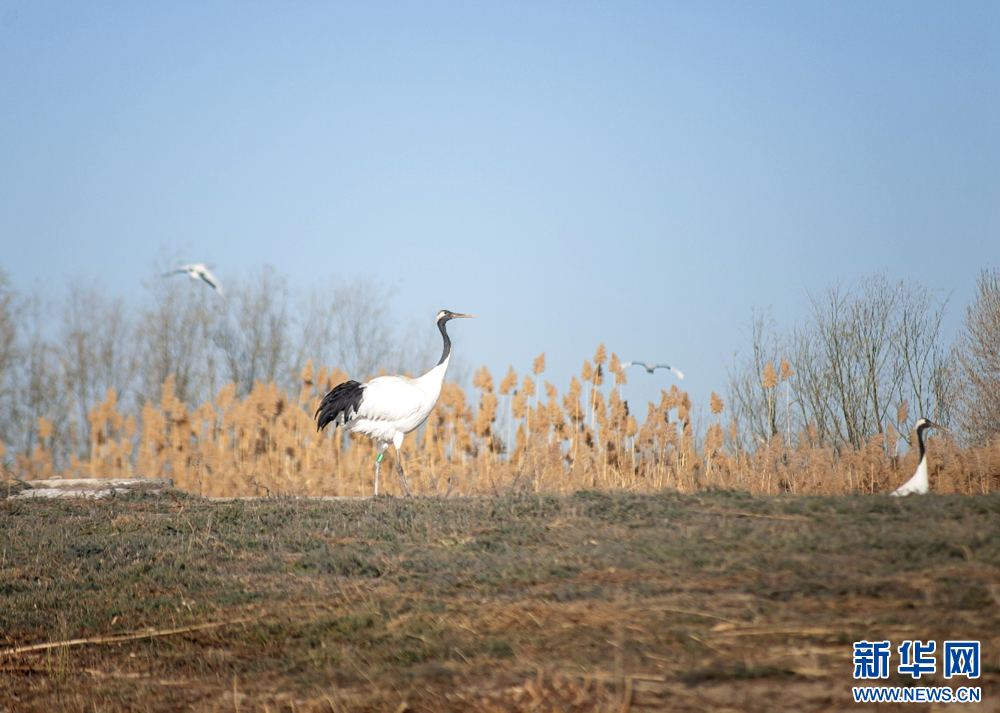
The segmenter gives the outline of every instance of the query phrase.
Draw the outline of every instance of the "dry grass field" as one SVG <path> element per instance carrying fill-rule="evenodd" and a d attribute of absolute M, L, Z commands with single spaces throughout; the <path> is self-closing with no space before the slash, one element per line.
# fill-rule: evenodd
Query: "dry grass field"
<path fill-rule="evenodd" d="M 4 500 L 0 509 L 0 711 L 627 711 L 662 710 L 814 711 L 872 709 L 852 703 L 852 641 L 863 639 L 981 639 L 983 710 L 1000 710 L 1000 495 L 919 497 L 759 495 L 717 490 L 686 494 L 671 490 L 647 494 L 585 491 L 561 495 L 510 492 L 504 496 L 322 501 L 283 497 L 215 502 L 178 491 L 127 494 L 103 500 Z M 888 685 L 908 685 L 895 671 L 896 654 Z M 945 685 L 939 673 L 920 685 Z M 933 710 L 912 703 L 904 710 Z"/>

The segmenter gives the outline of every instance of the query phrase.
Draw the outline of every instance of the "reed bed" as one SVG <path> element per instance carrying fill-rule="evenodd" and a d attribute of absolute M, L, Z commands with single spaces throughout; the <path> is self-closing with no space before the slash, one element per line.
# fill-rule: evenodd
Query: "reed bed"
<path fill-rule="evenodd" d="M 725 403 L 716 393 L 709 401 L 713 421 L 697 436 L 689 396 L 673 385 L 656 404 L 650 403 L 641 427 L 620 394 L 627 378 L 617 356 L 601 346 L 563 392 L 542 377 L 546 360 L 542 353 L 523 377 L 511 367 L 497 385 L 485 365 L 474 373 L 472 400 L 457 383 L 445 383 L 439 402 L 423 427 L 405 439 L 402 453 L 412 491 L 422 495 L 496 495 L 513 491 L 564 493 L 586 490 L 660 491 L 737 490 L 760 494 L 811 494 L 886 493 L 905 481 L 917 466 L 916 448 L 895 457 L 897 434 L 891 430 L 870 440 L 863 448 L 838 451 L 818 443 L 814 432 L 781 434 L 747 451 L 733 420 L 725 427 Z M 337 368 L 315 368 L 310 362 L 302 369 L 300 393 L 291 395 L 270 384 L 258 383 L 245 398 L 237 398 L 235 384 L 224 386 L 213 399 L 192 410 L 176 396 L 172 375 L 163 383 L 160 404 L 146 402 L 139 422 L 118 412 L 114 389 L 89 414 L 92 434 L 89 459 L 71 459 L 68 467 L 56 473 L 51 445 L 51 426 L 39 418 L 39 443 L 30 454 L 15 454 L 6 467 L 22 480 L 52 477 L 171 477 L 178 488 L 206 497 L 275 495 L 354 496 L 372 493 L 375 447 L 369 439 L 330 428 L 317 434 L 313 415 L 323 395 L 348 376 Z M 983 494 L 1000 489 L 1000 443 L 964 449 L 948 438 L 936 436 L 929 440 L 931 488 L 939 493 Z M 400 494 L 395 477 L 387 472 L 386 492 Z M 772 366 L 764 381 L 777 379 Z"/>

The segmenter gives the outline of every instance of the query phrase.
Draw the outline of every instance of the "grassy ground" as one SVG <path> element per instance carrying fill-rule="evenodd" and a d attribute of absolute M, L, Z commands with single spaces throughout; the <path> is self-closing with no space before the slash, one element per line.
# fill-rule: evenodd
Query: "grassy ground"
<path fill-rule="evenodd" d="M 105 501 L 3 501 L 0 505 L 0 648 L 112 635 L 145 635 L 137 639 L 55 647 L 0 656 L 0 711 L 58 711 L 645 710 L 865 710 L 851 701 L 853 640 L 890 638 L 894 646 L 891 685 L 914 684 L 895 673 L 896 647 L 903 639 L 981 639 L 983 709 L 1000 710 L 1000 497 L 756 497 L 735 493 L 633 495 L 583 492 L 567 497 L 516 495 L 495 499 L 388 499 L 327 502 L 283 499 L 208 502 L 178 492 L 132 494 Z M 964 679 L 944 680 L 939 672 L 919 685 L 963 685 Z M 924 704 L 908 704 L 902 710 L 930 710 Z"/>

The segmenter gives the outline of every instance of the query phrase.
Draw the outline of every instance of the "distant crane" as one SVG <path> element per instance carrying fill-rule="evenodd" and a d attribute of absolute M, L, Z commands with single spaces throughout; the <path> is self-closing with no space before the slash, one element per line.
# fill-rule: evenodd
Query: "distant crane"
<path fill-rule="evenodd" d="M 622 364 L 623 368 L 635 365 L 643 367 L 649 374 L 653 374 L 655 369 L 662 368 L 667 369 L 675 373 L 679 379 L 685 378 L 682 372 L 672 366 L 660 364 L 652 365 L 647 365 L 646 363 L 638 361 L 630 361 Z"/>
<path fill-rule="evenodd" d="M 328 423 L 335 422 L 354 433 L 360 433 L 376 440 L 378 452 L 375 464 L 374 495 L 378 495 L 380 463 L 390 443 L 396 447 L 396 469 L 408 497 L 410 492 L 402 467 L 400 449 L 405 435 L 420 426 L 430 414 L 440 395 L 451 354 L 451 342 L 446 329 L 446 322 L 456 318 L 472 318 L 473 315 L 455 313 L 444 309 L 437 314 L 436 323 L 443 338 L 443 354 L 435 367 L 417 379 L 395 375 L 376 377 L 364 384 L 351 380 L 338 385 L 325 396 L 316 412 L 317 430 L 321 432 Z"/>
<path fill-rule="evenodd" d="M 163 277 L 169 277 L 177 274 L 186 273 L 193 279 L 198 280 L 202 280 L 215 290 L 220 296 L 224 294 L 217 279 L 204 264 L 190 264 L 178 268 L 164 274 Z"/>
<path fill-rule="evenodd" d="M 928 469 L 923 433 L 929 428 L 949 430 L 922 417 L 916 424 L 916 433 L 919 449 L 920 459 L 915 473 L 909 480 L 894 491 L 889 495 L 898 497 L 913 494 L 925 494 L 929 492 Z"/>

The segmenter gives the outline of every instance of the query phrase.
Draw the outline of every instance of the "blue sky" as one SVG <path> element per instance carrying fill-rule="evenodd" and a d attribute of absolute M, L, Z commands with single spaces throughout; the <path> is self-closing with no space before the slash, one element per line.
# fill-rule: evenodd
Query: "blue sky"
<path fill-rule="evenodd" d="M 403 320 L 433 316 L 440 307 L 475 313 L 479 320 L 455 324 L 456 349 L 470 367 L 486 363 L 498 378 L 511 362 L 523 374 L 540 351 L 548 352 L 548 377 L 562 389 L 601 341 L 623 358 L 663 361 L 679 366 L 696 403 L 722 389 L 752 308 L 770 308 L 781 327 L 803 317 L 809 290 L 884 270 L 952 295 L 948 330 L 956 328 L 980 268 L 1000 264 L 1000 9 L 996 2 L 838 2 L 467 3 L 69 3 L 0 1 L 0 265 L 24 291 L 39 285 L 56 297 L 67 280 L 98 279 L 113 293 L 136 298 L 164 247 L 192 262 L 208 262 L 222 281 L 270 263 L 298 285 L 364 274 L 394 289 L 393 310 Z M 630 374 L 629 400 L 654 399 L 672 377 Z"/>

